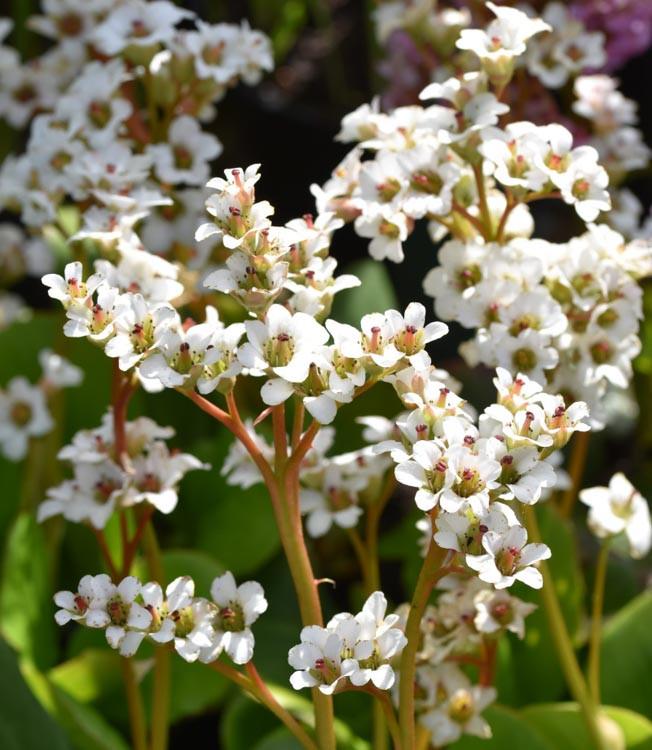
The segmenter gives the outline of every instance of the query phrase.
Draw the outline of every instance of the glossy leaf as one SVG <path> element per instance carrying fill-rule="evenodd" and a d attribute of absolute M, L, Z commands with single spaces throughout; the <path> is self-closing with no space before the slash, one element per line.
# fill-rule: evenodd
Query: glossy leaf
<path fill-rule="evenodd" d="M 263 485 L 256 485 L 246 490 L 229 486 L 219 472 L 233 439 L 228 432 L 222 431 L 218 439 L 198 441 L 191 449 L 192 453 L 213 466 L 212 470 L 192 472 L 185 480 L 182 490 L 182 501 L 186 514 L 195 511 L 191 519 L 192 524 L 193 546 L 208 553 L 223 566 L 238 576 L 249 574 L 271 558 L 279 548 L 280 543 L 267 490 Z"/>
<path fill-rule="evenodd" d="M 606 623 L 603 634 L 601 658 L 601 675 L 602 697 L 604 702 L 624 706 L 652 718 L 652 691 L 650 687 L 650 676 L 652 672 L 652 639 L 650 635 L 650 629 L 652 621 L 652 592 L 649 591 L 640 595 L 630 603 Z"/>
<path fill-rule="evenodd" d="M 33 661 L 40 667 L 50 666 L 55 661 L 55 641 L 54 606 L 52 599 L 49 558 L 45 542 L 43 527 L 38 524 L 34 516 L 28 513 L 21 513 L 16 519 L 11 529 L 6 545 L 0 595 L 0 618 L 4 637 L 23 657 Z"/>
<path fill-rule="evenodd" d="M 71 746 L 62 730 L 41 706 L 30 690 L 19 670 L 15 654 L 4 641 L 0 639 L 0 672 L 2 676 L 2 698 L 0 702 L 0 746 L 4 750 L 44 750 L 44 738 L 47 738 L 47 750 L 70 750 Z"/>
<path fill-rule="evenodd" d="M 559 704 L 544 704 L 525 707 L 520 714 L 559 750 L 593 750 L 593 744 L 587 732 L 584 720 L 576 703 L 563 703 Z M 609 747 L 625 747 L 629 750 L 650 750 L 652 746 L 652 723 L 645 717 L 632 711 L 618 707 L 604 706 L 601 726 Z"/>
<path fill-rule="evenodd" d="M 534 750 L 562 750 L 550 744 L 538 730 L 527 722 L 515 711 L 502 706 L 494 705 L 486 710 L 483 715 L 490 725 L 492 730 L 492 738 L 488 740 L 469 736 L 464 736 L 457 742 L 449 746 L 451 750 L 504 750 L 508 748 Z"/>
<path fill-rule="evenodd" d="M 398 302 L 387 267 L 383 264 L 370 259 L 365 259 L 348 264 L 343 271 L 356 275 L 362 282 L 361 286 L 352 291 L 348 291 L 341 293 L 336 297 L 331 317 L 343 323 L 358 326 L 363 315 L 374 312 L 383 312 L 387 309 L 398 307 Z"/>

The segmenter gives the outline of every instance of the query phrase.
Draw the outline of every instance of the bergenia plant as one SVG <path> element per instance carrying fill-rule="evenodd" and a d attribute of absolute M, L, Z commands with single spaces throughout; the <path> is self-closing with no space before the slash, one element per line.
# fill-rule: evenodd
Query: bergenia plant
<path fill-rule="evenodd" d="M 0 203 L 15 218 L 0 227 L 4 265 L 0 318 L 7 336 L 44 324 L 14 292 L 24 275 L 40 275 L 56 344 L 40 352 L 41 379 L 16 372 L 0 391 L 0 453 L 9 461 L 24 461 L 24 486 L 6 544 L 0 610 L 3 637 L 19 653 L 22 676 L 46 711 L 54 716 L 52 745 L 164 750 L 190 741 L 179 722 L 194 713 L 217 714 L 224 749 L 306 747 L 309 750 L 467 748 L 465 735 L 487 740 L 486 747 L 645 748 L 652 742 L 649 701 L 637 691 L 636 675 L 648 675 L 650 597 L 644 594 L 602 629 L 609 551 L 626 572 L 629 598 L 637 585 L 628 559 L 642 560 L 652 546 L 649 504 L 621 470 L 605 458 L 607 486 L 582 488 L 590 432 L 604 432 L 636 413 L 632 363 L 643 349 L 638 335 L 645 308 L 644 280 L 652 275 L 652 248 L 634 194 L 621 186 L 630 171 L 646 167 L 650 155 L 636 126 L 636 107 L 604 71 L 618 46 L 580 1 L 537 8 L 491 3 L 379 2 L 372 16 L 381 43 L 413 45 L 430 67 L 420 66 L 418 100 L 397 77 L 384 100 L 362 105 L 343 118 L 338 140 L 354 144 L 330 178 L 312 189 L 316 212 L 276 224 L 274 205 L 261 197 L 259 164 L 213 167 L 224 147 L 210 129 L 218 103 L 231 87 L 256 84 L 274 66 L 270 38 L 243 22 L 240 25 L 204 23 L 194 12 L 166 0 L 46 0 L 28 26 L 53 42 L 42 56 L 23 63 L 9 46 L 0 46 L 0 114 L 14 128 L 29 128 L 25 150 L 0 166 Z M 338 273 L 338 238 L 363 237 L 372 259 L 366 269 L 407 262 L 432 247 L 429 265 L 406 304 L 383 305 L 382 292 L 352 273 Z M 588 507 L 581 551 L 588 559 L 597 551 L 590 616 L 583 618 L 583 577 L 575 554 L 577 500 Z M 574 212 L 578 235 L 557 243 L 536 236 L 540 217 Z M 460 362 L 449 358 L 460 327 L 471 332 L 459 347 Z M 40 600 L 29 601 L 30 576 L 39 576 Z M 10 746 L 30 748 L 23 725 Z M 264 194 L 273 199 L 284 184 L 264 184 Z M 560 90 L 576 97 L 562 113 Z M 41 638 L 43 620 L 62 626 Z M 108 699 L 125 689 L 118 707 Z"/>

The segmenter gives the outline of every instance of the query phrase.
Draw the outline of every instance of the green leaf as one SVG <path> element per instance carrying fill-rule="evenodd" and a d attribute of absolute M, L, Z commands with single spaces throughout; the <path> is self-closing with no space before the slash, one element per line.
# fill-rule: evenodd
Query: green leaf
<path fill-rule="evenodd" d="M 520 714 L 559 750 L 593 750 L 593 743 L 589 736 L 578 705 L 574 703 L 563 703 L 559 704 L 544 704 L 525 707 Z M 630 750 L 650 750 L 652 746 L 652 723 L 645 717 L 620 707 L 602 706 L 601 726 L 609 748 L 626 748 Z"/>
<path fill-rule="evenodd" d="M 224 750 L 248 750 L 264 748 L 268 750 L 285 747 L 279 741 L 279 737 L 287 736 L 275 716 L 262 706 L 240 695 L 229 707 L 221 724 L 221 738 Z M 312 704 L 307 698 L 292 690 L 268 684 L 273 695 L 282 706 L 308 727 L 313 723 Z M 350 728 L 340 720 L 335 719 L 335 733 L 338 750 L 370 750 L 369 743 L 353 734 Z M 287 750 L 295 746 L 286 745 Z M 268 741 L 273 744 L 267 745 Z"/>
<path fill-rule="evenodd" d="M 286 728 L 279 728 L 269 734 L 261 741 L 254 746 L 253 750 L 302 750 L 303 746 Z"/>
<path fill-rule="evenodd" d="M 256 742 L 277 728 L 279 724 L 278 720 L 267 710 L 242 695 L 230 704 L 220 724 L 220 737 L 224 750 L 249 750 L 254 747 Z"/>
<path fill-rule="evenodd" d="M 190 576 L 195 581 L 197 596 L 210 597 L 210 588 L 213 580 L 224 572 L 224 567 L 206 552 L 182 549 L 174 549 L 163 552 L 163 563 L 167 582 L 171 581 L 180 576 Z"/>
<path fill-rule="evenodd" d="M 281 684 L 289 678 L 290 670 L 287 660 L 288 649 L 296 644 L 301 627 L 301 621 L 294 589 L 287 565 L 286 560 L 279 555 L 256 574 L 256 578 L 263 586 L 268 603 L 268 610 L 254 623 L 253 630 L 256 641 L 255 656 L 257 668 L 266 681 L 275 681 Z M 324 605 L 328 605 L 328 592 L 321 586 Z"/>
<path fill-rule="evenodd" d="M 652 639 L 650 635 L 650 625 L 652 621 L 652 590 L 640 595 L 609 620 L 604 627 L 601 652 L 601 675 L 602 697 L 605 703 L 622 705 L 652 719 L 652 691 L 650 687 L 650 676 L 652 672 Z"/>
<path fill-rule="evenodd" d="M 67 693 L 59 688 L 53 686 L 53 691 L 56 703 L 57 717 L 62 726 L 68 730 L 73 746 L 79 750 L 128 750 L 128 746 L 122 735 L 107 722 L 100 712 L 89 706 L 78 702 Z"/>
<path fill-rule="evenodd" d="M 270 500 L 266 488 L 261 484 L 245 490 L 227 485 L 219 472 L 233 439 L 229 432 L 222 431 L 217 439 L 199 441 L 193 445 L 190 452 L 213 466 L 212 470 L 192 472 L 184 481 L 182 503 L 186 517 L 193 521 L 192 538 L 195 547 L 206 552 L 237 577 L 250 574 L 273 557 L 280 545 Z"/>
<path fill-rule="evenodd" d="M 2 698 L 0 702 L 0 747 L 4 750 L 45 750 L 70 750 L 70 745 L 61 729 L 44 710 L 27 686 L 19 670 L 15 655 L 6 643 L 0 639 L 0 674 L 2 674 Z M 47 738 L 47 745 L 44 745 L 44 738 Z"/>
<path fill-rule="evenodd" d="M 362 282 L 361 286 L 337 295 L 333 306 L 332 317 L 340 322 L 358 326 L 363 315 L 374 312 L 383 312 L 387 309 L 398 307 L 398 300 L 387 267 L 382 263 L 369 259 L 364 259 L 348 264 L 343 271 L 356 275 Z"/>
<path fill-rule="evenodd" d="M 72 746 L 77 750 L 129 750 L 125 740 L 106 720 L 97 710 L 76 700 L 70 694 L 53 683 L 30 663 L 24 661 L 21 665 L 22 673 L 35 694 L 41 702 L 57 720 L 58 724 L 64 728 L 68 734 Z"/>
<path fill-rule="evenodd" d="M 171 680 L 170 715 L 171 723 L 203 713 L 220 705 L 227 694 L 231 685 L 228 680 L 200 662 L 188 663 L 184 661 L 175 654 L 170 655 Z M 151 701 L 155 676 L 154 670 L 149 669 L 142 684 L 142 689 L 147 709 L 151 714 Z"/>
<path fill-rule="evenodd" d="M 77 656 L 55 667 L 48 672 L 47 677 L 53 685 L 67 692 L 72 698 L 81 703 L 92 703 L 117 694 L 122 694 L 122 674 L 120 661 L 122 657 L 112 650 L 106 649 L 87 649 Z"/>
<path fill-rule="evenodd" d="M 49 560 L 42 528 L 31 514 L 23 513 L 16 518 L 7 541 L 0 594 L 0 621 L 4 637 L 23 657 L 31 660 L 40 667 L 48 667 L 55 662 L 55 638 L 54 609 L 49 572 Z"/>
<path fill-rule="evenodd" d="M 517 712 L 502 706 L 495 705 L 484 711 L 484 717 L 490 725 L 492 730 L 492 738 L 488 740 L 469 736 L 464 736 L 457 742 L 449 746 L 451 750 L 505 750 L 510 747 L 516 750 L 562 750 L 562 748 L 549 744 L 542 734 L 522 718 Z"/>
<path fill-rule="evenodd" d="M 519 586 L 514 590 L 522 599 L 536 603 L 539 608 L 527 617 L 524 641 L 512 639 L 511 644 L 517 701 L 517 705 L 545 701 L 554 701 L 564 696 L 565 681 L 555 654 L 554 645 L 539 592 L 524 586 Z M 578 560 L 575 540 L 571 524 L 566 521 L 552 508 L 541 506 L 537 510 L 542 537 L 552 550 L 552 557 L 549 563 L 560 603 L 571 637 L 577 632 L 581 619 L 585 586 Z"/>

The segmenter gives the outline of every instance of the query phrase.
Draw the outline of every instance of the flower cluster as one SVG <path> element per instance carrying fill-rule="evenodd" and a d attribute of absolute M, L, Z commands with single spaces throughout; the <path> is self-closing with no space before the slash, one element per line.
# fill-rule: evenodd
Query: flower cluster
<path fill-rule="evenodd" d="M 525 618 L 534 611 L 536 606 L 476 578 L 466 578 L 458 574 L 450 574 L 439 582 L 436 604 L 427 606 L 421 622 L 420 639 L 416 663 L 415 686 L 417 721 L 428 730 L 433 746 L 442 746 L 457 740 L 464 734 L 486 738 L 491 736 L 491 729 L 480 713 L 496 698 L 496 689 L 485 684 L 475 685 L 458 664 L 466 662 L 481 667 L 494 648 L 501 633 L 510 632 L 522 639 L 525 633 Z M 403 621 L 407 616 L 408 605 L 403 605 L 397 610 Z M 431 537 L 430 524 L 427 520 L 428 536 Z"/>
<path fill-rule="evenodd" d="M 540 21 L 489 3 L 485 6 L 496 16 L 484 32 L 481 27 L 487 22 L 486 11 L 480 6 L 460 9 L 429 0 L 414 4 L 399 0 L 389 0 L 380 4 L 375 14 L 377 36 L 389 56 L 380 69 L 391 82 L 382 100 L 387 107 L 415 103 L 422 88 L 432 80 L 441 81 L 452 75 L 477 71 L 479 64 L 490 76 L 493 70 L 496 84 L 505 73 L 510 80 L 501 97 L 511 108 L 513 121 L 530 120 L 541 125 L 562 121 L 580 141 L 596 149 L 611 181 L 611 200 L 616 210 L 604 219 L 626 236 L 649 236 L 649 221 L 641 231 L 640 226 L 643 209 L 637 196 L 626 188 L 617 189 L 630 172 L 647 167 L 650 154 L 637 127 L 636 105 L 618 91 L 619 81 L 602 71 L 613 71 L 631 56 L 639 54 L 652 38 L 652 11 L 636 1 L 597 4 L 582 0 L 566 3 L 554 0 L 543 7 Z M 560 112 L 560 97 L 552 97 L 550 89 L 573 88 L 576 99 Z M 531 17 L 535 12 L 523 5 Z"/>
<path fill-rule="evenodd" d="M 81 383 L 83 374 L 81 370 L 50 350 L 46 349 L 40 352 L 39 360 L 42 370 L 42 376 L 38 383 L 32 384 L 25 377 L 19 376 L 12 378 L 4 389 L 0 389 L 0 451 L 4 457 L 12 461 L 19 461 L 27 455 L 30 439 L 43 437 L 53 429 L 54 421 L 48 406 L 48 398 L 62 388 L 75 387 Z"/>
<path fill-rule="evenodd" d="M 271 45 L 267 37 L 246 25 L 208 24 L 167 0 L 121 0 L 117 2 L 94 0 L 90 2 L 44 2 L 44 14 L 31 17 L 27 25 L 55 42 L 45 54 L 22 64 L 13 49 L 0 45 L 0 116 L 17 129 L 32 124 L 25 154 L 7 159 L 0 169 L 0 206 L 18 214 L 33 235 L 47 227 L 51 238 L 71 235 L 60 210 L 72 206 L 80 213 L 73 241 L 96 239 L 106 253 L 116 243 L 130 251 L 143 247 L 132 229 L 138 223 L 152 253 L 189 259 L 193 268 L 201 268 L 207 261 L 213 246 L 194 242 L 194 230 L 204 199 L 201 188 L 210 174 L 209 164 L 223 150 L 218 138 L 202 129 L 202 123 L 215 117 L 215 104 L 240 80 L 252 86 L 272 67 Z M 33 265 L 33 240 L 23 240 L 22 255 Z M 0 28 L 2 38 L 11 29 L 8 20 Z M 154 206 L 159 211 L 142 223 Z"/>
<path fill-rule="evenodd" d="M 169 584 L 164 592 L 157 582 L 142 583 L 133 576 L 124 577 L 117 585 L 105 574 L 83 576 L 76 592 L 60 591 L 54 597 L 58 610 L 54 617 L 60 626 L 73 621 L 91 628 L 105 630 L 107 643 L 125 657 L 133 656 L 145 638 L 157 645 L 172 643 L 178 654 L 188 662 L 200 661 L 204 663 L 215 661 L 224 651 L 237 664 L 244 664 L 252 660 L 255 641 L 251 626 L 268 607 L 261 585 L 253 580 L 237 585 L 232 574 L 227 572 L 213 580 L 211 587 L 211 600 L 195 596 L 195 583 L 190 577 L 179 577 Z"/>
<path fill-rule="evenodd" d="M 58 514 L 73 522 L 86 522 L 96 529 L 103 529 L 116 511 L 145 503 L 164 514 L 172 513 L 178 502 L 178 485 L 188 471 L 211 468 L 191 455 L 170 450 L 164 441 L 175 434 L 172 428 L 160 426 L 145 416 L 125 424 L 124 452 L 119 456 L 115 438 L 113 414 L 108 411 L 99 428 L 78 432 L 73 438 L 72 443 L 59 450 L 58 458 L 72 465 L 73 477 L 48 490 L 47 497 L 38 508 L 38 520 L 43 521 Z"/>
<path fill-rule="evenodd" d="M 441 318 L 458 322 L 466 328 L 475 329 L 475 338 L 462 344 L 461 352 L 470 364 L 484 363 L 490 367 L 500 366 L 514 374 L 520 371 L 542 384 L 552 393 L 565 392 L 590 403 L 593 426 L 599 427 L 606 419 L 602 402 L 608 385 L 626 389 L 632 377 L 631 362 L 641 349 L 637 332 L 642 313 L 642 291 L 636 280 L 652 273 L 652 249 L 638 242 L 626 243 L 622 236 L 605 225 L 592 225 L 585 234 L 561 244 L 515 238 L 505 244 L 449 241 L 440 249 L 438 266 L 424 278 L 424 290 L 435 299 L 435 310 Z"/>
<path fill-rule="evenodd" d="M 573 134 L 560 124 L 541 126 L 525 121 L 499 127 L 499 118 L 509 112 L 509 107 L 500 101 L 488 74 L 481 71 L 427 86 L 421 93 L 422 99 L 440 102 L 424 107 L 413 105 L 382 114 L 375 105 L 364 105 L 344 118 L 339 139 L 359 142 L 322 188 L 313 187 L 319 211 L 336 211 L 344 218 L 355 218 L 354 228 L 361 236 L 373 238 L 369 248 L 371 257 L 401 262 L 404 256 L 402 246 L 418 219 L 429 218 L 434 241 L 449 234 L 464 239 L 501 240 L 506 236 L 531 234 L 532 222 L 527 204 L 542 198 L 556 197 L 573 206 L 582 220 L 593 221 L 610 207 L 607 172 L 598 162 L 598 152 L 590 145 L 573 146 Z M 366 152 L 371 152 L 372 158 L 362 160 Z"/>
<path fill-rule="evenodd" d="M 437 316 L 475 330 L 475 337 L 460 350 L 469 363 L 505 368 L 514 375 L 521 371 L 553 393 L 563 392 L 591 404 L 593 426 L 605 423 L 604 398 L 609 385 L 625 390 L 632 378 L 631 362 L 641 349 L 637 333 L 642 311 L 639 281 L 652 272 L 652 245 L 639 239 L 628 243 L 621 234 L 595 222 L 616 203 L 613 222 L 629 237 L 639 234 L 640 205 L 626 189 L 608 191 L 609 178 L 617 187 L 629 171 L 647 165 L 649 153 L 636 127 L 635 106 L 618 92 L 615 80 L 603 75 L 575 75 L 600 63 L 590 55 L 598 37 L 578 31 L 573 24 L 556 24 L 531 18 L 517 9 L 486 4 L 495 17 L 486 29 L 458 28 L 457 48 L 473 52 L 481 67 L 429 85 L 419 94 L 430 106 L 406 106 L 384 113 L 375 102 L 361 107 L 343 119 L 339 139 L 359 142 L 322 187 L 313 186 L 319 212 L 334 211 L 363 237 L 370 238 L 369 253 L 377 260 L 404 261 L 404 244 L 419 219 L 427 219 L 434 244 L 446 240 L 438 254 L 439 265 L 424 278 L 424 291 L 434 298 Z M 514 116 L 502 95 L 524 60 L 531 65 L 535 58 L 552 76 L 553 68 L 543 50 L 548 41 L 561 59 L 579 59 L 580 46 L 588 57 L 573 73 L 577 98 L 573 108 L 593 132 L 591 142 L 574 147 L 572 131 L 559 124 L 538 125 L 527 121 L 511 121 Z M 529 204 L 542 198 L 558 198 L 574 207 L 579 217 L 589 224 L 583 235 L 561 244 L 532 239 L 534 223 Z M 567 11 L 552 3 L 547 7 L 551 19 Z M 392 14 L 388 9 L 401 3 L 380 5 L 390 26 Z M 426 11 L 427 2 L 412 9 L 415 14 Z M 567 34 L 568 46 L 552 37 Z"/>
<path fill-rule="evenodd" d="M 117 265 L 107 260 L 95 261 L 96 272 L 85 279 L 80 262 L 67 264 L 64 275 L 49 274 L 42 277 L 51 297 L 60 301 L 66 311 L 65 335 L 88 338 L 103 347 L 107 355 L 118 359 L 121 371 L 135 370 L 141 385 L 152 392 L 165 388 L 196 387 L 203 395 L 216 389 L 229 390 L 239 372 L 267 377 L 260 394 L 267 405 L 281 404 L 295 392 L 302 397 L 306 408 L 321 424 L 332 422 L 339 404 L 350 402 L 357 388 L 407 364 L 430 362 L 425 346 L 447 332 L 445 323 L 425 323 L 425 307 L 413 302 L 403 314 L 395 310 L 364 316 L 359 329 L 329 319 L 323 326 L 316 318 L 326 316 L 335 292 L 360 283 L 355 277 L 346 275 L 333 279 L 335 260 L 326 257 L 330 233 L 337 223 L 319 227 L 306 219 L 285 228 L 270 227 L 267 217 L 273 209 L 267 202 L 255 202 L 253 185 L 258 178 L 256 165 L 245 170 L 227 170 L 227 180 L 217 179 L 210 182 L 219 191 L 206 202 L 213 221 L 198 228 L 199 237 L 218 235 L 223 245 L 234 250 L 224 267 L 208 275 L 205 286 L 233 295 L 255 319 L 224 326 L 215 308 L 207 307 L 205 323 L 184 322 L 172 304 L 183 291 L 174 265 L 143 250 L 123 248 Z"/>
<path fill-rule="evenodd" d="M 471 4 L 467 6 L 435 0 L 425 0 L 415 3 L 404 0 L 381 0 L 374 14 L 376 36 L 386 56 L 378 68 L 389 84 L 382 96 L 387 107 L 414 103 L 420 89 L 431 80 L 441 80 L 459 70 L 466 72 L 477 69 L 478 55 L 498 57 L 505 55 L 500 48 L 506 46 L 509 53 L 518 48 L 532 22 L 504 8 Z M 639 0 L 620 0 L 595 3 L 590 0 L 574 0 L 567 2 L 552 1 L 536 4 L 544 25 L 528 39 L 526 54 L 514 60 L 517 71 L 516 79 L 505 93 L 509 101 L 527 117 L 540 123 L 559 121 L 571 113 L 560 113 L 560 101 L 549 94 L 548 89 L 559 89 L 586 72 L 604 71 L 611 72 L 623 65 L 628 59 L 644 51 L 652 39 L 652 13 L 646 3 Z M 499 17 L 493 23 L 488 45 L 478 28 L 487 23 L 490 11 Z M 500 35 L 506 30 L 514 35 L 504 45 Z M 530 4 L 520 4 L 530 17 L 536 15 Z M 463 34 L 471 45 L 456 46 L 456 41 Z M 492 45 L 492 35 L 498 40 Z"/>
<path fill-rule="evenodd" d="M 400 616 L 393 614 L 386 615 L 387 602 L 382 592 L 378 591 L 370 595 L 360 612 L 355 615 L 347 612 L 338 614 L 327 623 L 326 627 L 308 626 L 301 631 L 301 643 L 290 649 L 288 656 L 289 665 L 296 670 L 289 680 L 295 689 L 316 687 L 325 695 L 346 689 L 348 683 L 358 688 L 370 684 L 380 690 L 388 690 L 394 685 L 395 677 L 392 660 L 399 655 L 407 643 L 404 633 L 397 625 Z"/>
<path fill-rule="evenodd" d="M 477 428 L 464 410 L 462 402 L 437 380 L 429 378 L 426 370 L 418 376 L 419 392 L 398 390 L 403 403 L 413 409 L 404 421 L 398 420 L 402 440 L 380 443 L 375 450 L 389 451 L 396 464 L 395 475 L 400 483 L 416 489 L 415 502 L 419 509 L 429 514 L 434 522 L 434 543 L 450 551 L 483 581 L 501 590 L 518 581 L 539 589 L 543 582 L 535 564 L 551 555 L 547 545 L 527 542 L 527 533 L 509 502 L 533 505 L 541 499 L 544 490 L 555 485 L 555 473 L 549 457 L 568 442 L 573 432 L 588 430 L 586 404 L 580 401 L 566 406 L 563 397 L 543 393 L 537 383 L 520 374 L 513 380 L 507 371 L 499 370 L 495 383 L 498 390 L 498 401 L 485 409 Z"/>
<path fill-rule="evenodd" d="M 649 221 L 640 228 L 643 207 L 637 197 L 628 189 L 621 186 L 630 172 L 647 168 L 650 161 L 650 149 L 645 145 L 641 131 L 637 127 L 638 123 L 637 104 L 626 97 L 618 90 L 618 80 L 606 75 L 586 75 L 576 79 L 574 89 L 576 100 L 573 104 L 573 111 L 587 123 L 591 133 L 590 143 L 599 153 L 601 162 L 609 174 L 611 186 L 610 192 L 614 209 L 604 218 L 608 223 L 628 238 L 650 237 Z"/>

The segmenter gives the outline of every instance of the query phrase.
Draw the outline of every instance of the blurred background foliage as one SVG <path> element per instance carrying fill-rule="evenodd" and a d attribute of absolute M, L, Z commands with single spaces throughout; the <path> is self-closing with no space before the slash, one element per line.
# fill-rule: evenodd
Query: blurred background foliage
<path fill-rule="evenodd" d="M 62 337 L 60 309 L 51 310 L 45 292 L 36 281 L 25 281 L 18 289 L 38 310 L 32 320 L 0 332 L 0 386 L 19 373 L 36 380 L 38 350 L 50 345 L 85 370 L 84 385 L 58 397 L 56 430 L 33 449 L 26 464 L 12 464 L 0 458 L 0 538 L 4 542 L 0 588 L 0 666 L 3 688 L 0 703 L 0 749 L 5 750 L 122 750 L 127 747 L 128 723 L 119 656 L 105 646 L 103 633 L 86 629 L 57 629 L 53 619 L 52 591 L 72 587 L 83 574 L 103 569 L 94 538 L 86 528 L 56 520 L 38 527 L 32 513 L 47 487 L 59 481 L 63 470 L 53 456 L 75 431 L 98 425 L 110 398 L 111 363 L 87 342 Z M 210 22 L 246 20 L 272 37 L 277 69 L 256 88 L 238 87 L 220 103 L 215 129 L 225 148 L 214 170 L 260 162 L 263 176 L 257 193 L 277 206 L 277 224 L 314 209 L 309 184 L 323 182 L 348 149 L 334 140 L 342 116 L 383 89 L 370 19 L 372 0 L 198 0 L 180 3 Z M 212 472 L 194 472 L 183 482 L 179 506 L 170 517 L 156 516 L 167 578 L 190 573 L 203 595 L 215 575 L 228 568 L 240 579 L 255 577 L 264 587 L 271 607 L 256 625 L 256 661 L 263 676 L 274 684 L 277 697 L 300 712 L 308 709 L 304 698 L 288 690 L 287 649 L 296 642 L 300 626 L 294 595 L 263 486 L 246 491 L 227 486 L 218 472 L 232 438 L 173 391 L 153 396 L 137 395 L 129 415 L 146 414 L 178 431 L 173 444 L 213 464 Z M 499 705 L 486 713 L 495 733 L 491 743 L 466 738 L 454 748 L 525 748 L 539 750 L 590 748 L 578 714 L 568 699 L 541 609 L 529 618 L 525 641 L 502 639 L 498 673 Z M 612 555 L 608 572 L 606 612 L 615 614 L 606 625 L 602 663 L 604 702 L 623 707 L 609 713 L 624 729 L 629 748 L 652 749 L 652 703 L 652 592 L 643 593 L 651 571 L 646 563 Z M 292 750 L 294 741 L 263 708 L 240 696 L 214 672 L 173 659 L 171 749 L 195 744 L 227 750 Z M 336 234 L 332 251 L 342 269 L 361 276 L 363 288 L 340 295 L 333 317 L 356 324 L 362 314 L 421 300 L 431 309 L 421 290 L 421 278 L 436 262 L 436 252 L 423 229 L 409 239 L 406 262 L 392 267 L 368 260 L 365 241 L 346 228 Z M 635 386 L 640 407 L 639 420 L 624 418 L 608 432 L 593 436 L 584 485 L 606 483 L 614 471 L 623 470 L 646 497 L 652 497 L 652 288 L 647 282 L 642 352 L 636 364 Z M 586 640 L 586 590 L 590 590 L 595 544 L 579 523 L 580 535 L 550 511 L 542 516 L 543 535 L 553 551 L 552 570 L 568 624 L 580 648 Z M 419 567 L 415 508 L 409 493 L 398 492 L 383 521 L 383 587 L 392 601 L 401 602 L 411 587 Z M 356 563 L 345 534 L 335 531 L 311 544 L 317 575 L 336 579 L 336 588 L 321 588 L 327 614 L 359 605 L 362 594 Z M 464 395 L 480 409 L 492 399 L 491 374 L 467 370 L 455 355 L 464 332 L 454 326 L 451 335 L 438 343 L 432 358 L 462 381 Z M 360 447 L 360 430 L 353 420 L 359 414 L 394 415 L 398 406 L 381 385 L 338 416 L 337 452 Z M 367 696 L 348 694 L 337 697 L 339 747 L 357 750 L 369 747 L 355 735 L 369 736 L 370 713 Z M 649 52 L 618 72 L 624 94 L 638 101 L 646 141 L 652 144 L 652 100 L 645 71 L 651 70 L 652 56 Z M 39 51 L 40 38 L 23 28 L 25 19 L 36 10 L 36 0 L 13 0 L 1 9 L 15 21 L 12 41 L 26 58 Z M 571 213 L 556 203 L 553 212 L 543 204 L 536 213 L 537 235 L 562 242 L 578 230 Z M 0 125 L 0 157 L 22 145 L 22 137 Z M 631 186 L 647 206 L 652 199 L 650 176 L 640 174 Z M 143 646 L 137 659 L 148 697 L 152 654 Z M 119 530 L 110 524 L 106 531 L 111 545 L 119 545 Z M 536 600 L 537 594 L 520 586 L 519 596 Z"/>

